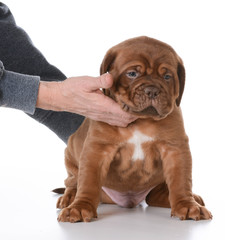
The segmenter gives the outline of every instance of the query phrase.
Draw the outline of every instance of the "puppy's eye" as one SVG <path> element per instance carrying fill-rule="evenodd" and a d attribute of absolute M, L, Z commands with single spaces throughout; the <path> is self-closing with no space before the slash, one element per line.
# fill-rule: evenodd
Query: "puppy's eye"
<path fill-rule="evenodd" d="M 130 72 L 129 70 L 126 74 L 127 77 L 131 79 L 136 79 L 139 75 L 140 74 L 136 71 L 132 70 Z"/>
<path fill-rule="evenodd" d="M 168 74 L 165 74 L 164 77 L 164 79 L 168 81 L 169 80 L 173 77 L 172 76 Z"/>

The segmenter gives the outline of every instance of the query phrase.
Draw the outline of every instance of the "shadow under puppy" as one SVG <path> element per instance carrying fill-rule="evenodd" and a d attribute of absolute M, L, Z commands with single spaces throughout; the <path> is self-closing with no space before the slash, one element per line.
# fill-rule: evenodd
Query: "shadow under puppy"
<path fill-rule="evenodd" d="M 134 207 L 145 199 L 148 205 L 171 208 L 171 215 L 177 217 L 182 220 L 189 219 L 199 220 L 212 218 L 211 213 L 204 207 L 204 203 L 201 197 L 192 193 L 192 160 L 187 137 L 185 133 L 180 105 L 185 83 L 185 70 L 181 59 L 169 45 L 154 39 L 146 37 L 139 37 L 127 40 L 113 47 L 106 53 L 101 66 L 100 74 L 108 72 L 113 75 L 114 83 L 110 89 L 103 89 L 105 94 L 116 101 L 124 110 L 139 117 L 126 128 L 111 126 L 105 123 L 86 119 L 80 127 L 69 139 L 65 154 L 65 163 L 68 174 L 65 184 L 66 188 L 64 194 L 57 202 L 57 207 L 62 209 L 58 217 L 59 221 L 66 222 L 89 221 L 97 216 L 97 208 L 100 202 L 105 203 L 115 203 L 123 207 Z"/>

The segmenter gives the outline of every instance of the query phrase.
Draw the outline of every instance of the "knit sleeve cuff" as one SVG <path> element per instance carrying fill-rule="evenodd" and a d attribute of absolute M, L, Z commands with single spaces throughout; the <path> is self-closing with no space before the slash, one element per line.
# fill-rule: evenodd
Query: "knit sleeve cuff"
<path fill-rule="evenodd" d="M 18 109 L 30 114 L 34 114 L 36 106 L 38 92 L 40 80 L 40 77 L 21 74 L 16 73 L 8 71 L 4 71 L 3 75 L 0 81 L 0 93 L 1 91 L 0 100 L 0 106 Z"/>

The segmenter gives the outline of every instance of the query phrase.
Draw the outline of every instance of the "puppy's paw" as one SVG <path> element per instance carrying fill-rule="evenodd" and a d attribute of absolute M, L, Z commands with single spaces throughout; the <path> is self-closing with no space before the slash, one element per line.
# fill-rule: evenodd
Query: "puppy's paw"
<path fill-rule="evenodd" d="M 212 219 L 212 215 L 210 211 L 209 211 L 203 206 L 199 204 L 195 201 L 179 201 L 174 208 L 172 208 L 171 212 L 171 216 L 180 218 L 180 220 L 187 220 L 192 219 L 197 221 L 200 220 L 205 220 Z"/>
<path fill-rule="evenodd" d="M 64 195 L 59 198 L 56 205 L 57 208 L 62 209 L 67 207 L 74 201 L 76 194 L 76 190 L 69 190 L 71 191 L 66 191 Z"/>
<path fill-rule="evenodd" d="M 82 222 L 90 222 L 93 218 L 97 218 L 97 214 L 95 209 L 89 203 L 85 203 L 81 202 L 82 203 L 72 204 L 72 205 L 61 210 L 61 211 L 58 217 L 58 221 L 61 222 L 70 222 L 72 223 L 84 221 Z"/>

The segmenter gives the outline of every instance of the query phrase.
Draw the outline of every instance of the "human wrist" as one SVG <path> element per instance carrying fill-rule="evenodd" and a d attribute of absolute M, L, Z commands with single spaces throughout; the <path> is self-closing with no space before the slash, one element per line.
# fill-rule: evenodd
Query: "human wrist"
<path fill-rule="evenodd" d="M 46 110 L 61 111 L 61 110 L 58 104 L 59 100 L 59 95 L 58 82 L 50 82 L 40 81 L 38 94 L 37 99 L 36 107 L 39 108 Z"/>

